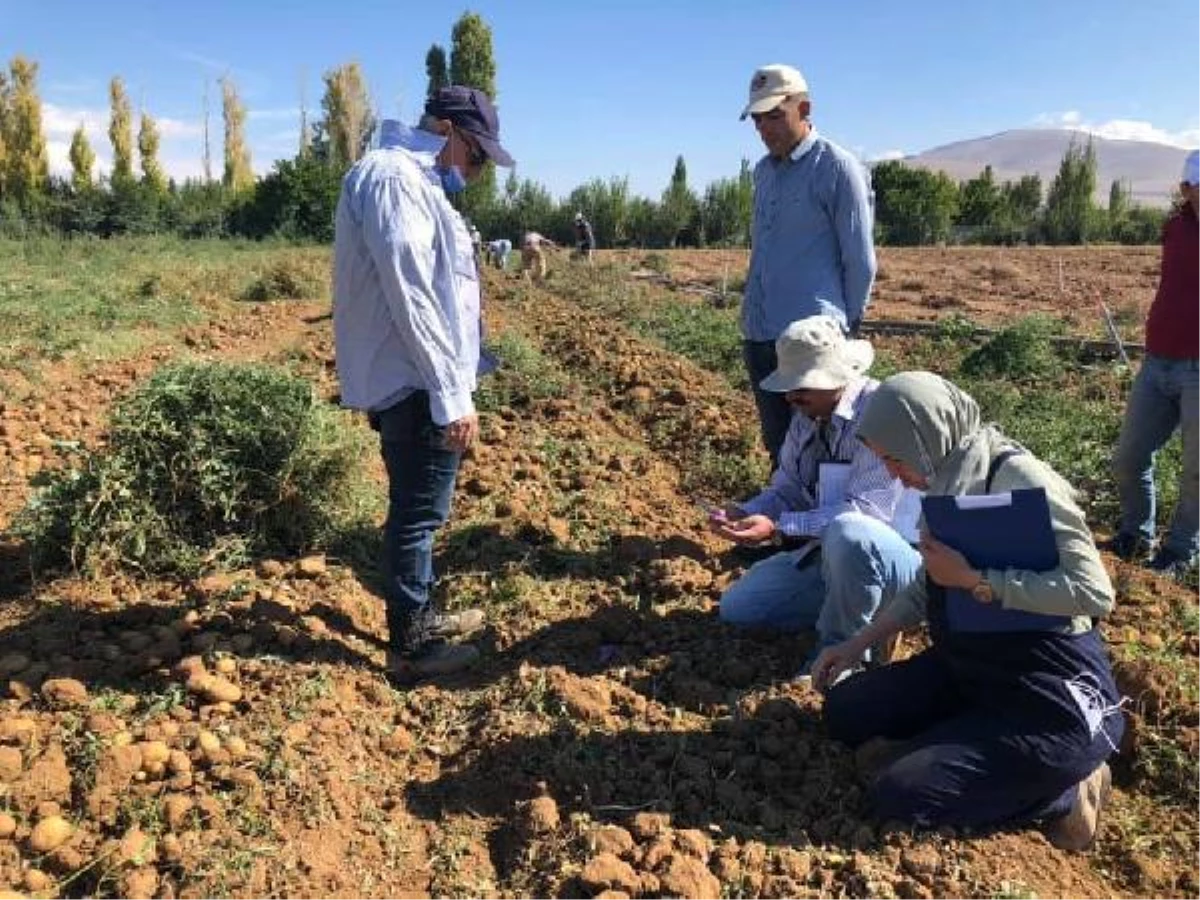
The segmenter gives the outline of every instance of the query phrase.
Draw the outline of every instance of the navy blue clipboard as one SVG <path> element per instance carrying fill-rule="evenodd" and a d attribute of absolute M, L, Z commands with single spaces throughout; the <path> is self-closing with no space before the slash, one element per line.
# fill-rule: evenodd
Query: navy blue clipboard
<path fill-rule="evenodd" d="M 930 534 L 939 541 L 959 551 L 977 569 L 1016 569 L 1037 572 L 1048 571 L 1058 566 L 1059 560 L 1045 491 L 1041 488 L 1015 490 L 1007 493 L 965 497 L 943 496 L 926 496 L 922 500 L 926 526 Z M 1069 617 L 1049 615 L 1003 608 L 998 600 L 983 604 L 962 588 L 947 588 L 946 593 L 946 617 L 949 630 L 965 632 L 998 632 L 1058 630 L 1069 622 Z"/>

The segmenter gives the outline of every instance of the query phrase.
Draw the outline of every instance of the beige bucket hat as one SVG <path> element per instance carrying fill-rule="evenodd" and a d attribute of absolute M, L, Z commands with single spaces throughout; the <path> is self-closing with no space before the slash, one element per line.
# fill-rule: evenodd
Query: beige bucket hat
<path fill-rule="evenodd" d="M 763 390 L 782 393 L 802 389 L 834 389 L 842 387 L 868 370 L 874 359 L 873 346 L 866 340 L 847 340 L 838 321 L 824 314 L 793 321 L 776 341 L 777 368 L 759 384 Z"/>

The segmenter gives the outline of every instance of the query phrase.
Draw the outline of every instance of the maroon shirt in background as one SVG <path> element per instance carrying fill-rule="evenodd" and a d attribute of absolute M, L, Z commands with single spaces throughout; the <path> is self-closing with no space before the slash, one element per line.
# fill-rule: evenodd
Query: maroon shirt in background
<path fill-rule="evenodd" d="M 1196 210 L 1188 203 L 1170 217 L 1164 226 L 1163 233 L 1160 283 L 1146 321 L 1146 347 L 1148 352 L 1159 357 L 1194 360 L 1200 357 L 1200 235 Z"/>

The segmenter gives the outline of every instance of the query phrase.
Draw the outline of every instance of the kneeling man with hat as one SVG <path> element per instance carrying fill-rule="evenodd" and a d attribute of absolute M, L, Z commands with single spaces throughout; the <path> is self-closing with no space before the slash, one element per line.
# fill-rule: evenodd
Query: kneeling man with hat
<path fill-rule="evenodd" d="M 858 421 L 878 383 L 865 375 L 875 355 L 869 341 L 846 339 L 839 322 L 822 314 L 792 322 L 776 341 L 777 368 L 760 383 L 762 389 L 783 394 L 794 413 L 770 484 L 756 496 L 710 514 L 710 526 L 717 535 L 747 546 L 784 538 L 800 547 L 779 552 L 753 565 L 721 598 L 720 617 L 731 624 L 794 631 L 815 627 L 818 642 L 800 674 L 805 677 L 820 648 L 846 639 L 870 623 L 878 610 L 915 578 L 922 558 L 912 546 L 918 499 L 888 474 L 880 460 L 857 437 Z"/>

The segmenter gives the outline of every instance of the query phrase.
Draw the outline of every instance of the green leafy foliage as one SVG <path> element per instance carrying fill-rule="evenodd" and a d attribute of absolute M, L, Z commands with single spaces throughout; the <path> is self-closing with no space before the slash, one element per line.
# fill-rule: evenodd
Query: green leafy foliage
<path fill-rule="evenodd" d="M 564 379 L 556 364 L 545 356 L 525 338 L 510 329 L 489 342 L 489 348 L 500 362 L 499 369 L 480 379 L 475 398 L 477 409 L 490 413 L 506 406 L 520 408 L 532 402 L 562 395 L 564 388 Z"/>
<path fill-rule="evenodd" d="M 1063 361 L 1050 338 L 1061 331 L 1061 325 L 1046 316 L 1030 316 L 1011 326 L 1002 329 L 962 361 L 962 373 L 975 378 L 993 376 L 1019 380 L 1050 377 L 1062 371 Z"/>
<path fill-rule="evenodd" d="M 253 279 L 242 294 L 242 299 L 252 301 L 265 301 L 283 299 L 297 299 L 308 300 L 320 298 L 325 291 L 328 273 L 318 262 L 299 254 L 290 254 L 272 260 L 267 269 Z"/>
<path fill-rule="evenodd" d="M 360 478 L 368 440 L 366 430 L 350 427 L 344 414 L 316 399 L 307 382 L 268 366 L 187 362 L 162 369 L 114 410 L 106 447 L 82 453 L 77 468 L 50 474 L 15 522 L 14 530 L 31 542 L 35 564 L 42 569 L 66 563 L 86 571 L 128 569 L 167 574 L 188 574 L 242 564 L 260 554 L 293 554 L 322 545 L 363 515 L 370 492 Z"/>

